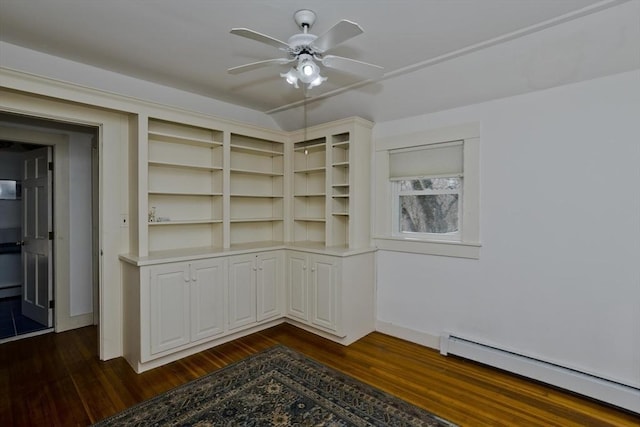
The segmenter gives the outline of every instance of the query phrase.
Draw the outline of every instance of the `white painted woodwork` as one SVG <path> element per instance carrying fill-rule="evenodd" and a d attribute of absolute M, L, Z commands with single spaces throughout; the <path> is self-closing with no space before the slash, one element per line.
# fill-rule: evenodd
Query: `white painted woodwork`
<path fill-rule="evenodd" d="M 228 301 L 228 306 L 229 328 L 231 330 L 257 322 L 256 299 L 256 282 L 257 284 L 255 254 L 233 256 L 229 258 Z"/>
<path fill-rule="evenodd" d="M 283 278 L 283 253 L 280 251 L 261 253 L 256 256 L 257 270 L 257 321 L 260 322 L 271 318 L 280 317 L 283 311 L 283 297 L 284 293 Z"/>
<path fill-rule="evenodd" d="M 151 282 L 149 300 L 150 322 L 150 338 L 151 354 L 155 354 L 182 346 L 190 342 L 191 299 L 190 295 L 191 281 L 190 277 L 189 264 L 167 264 L 154 267 L 151 272 Z"/>
<path fill-rule="evenodd" d="M 156 266 L 151 269 L 149 290 L 150 338 L 151 354 L 155 354 L 183 346 L 190 343 L 212 337 L 224 332 L 224 259 L 213 258 L 208 260 L 189 263 L 173 263 Z"/>
<path fill-rule="evenodd" d="M 370 193 L 371 123 L 360 119 L 352 118 L 313 127 L 306 130 L 292 133 L 293 148 L 292 163 L 292 195 L 293 203 L 291 215 L 293 220 L 290 224 L 292 241 L 296 243 L 319 243 L 329 247 L 362 248 L 370 245 Z"/>
<path fill-rule="evenodd" d="M 339 257 L 317 254 L 288 251 L 287 257 L 288 275 L 288 292 L 287 315 L 308 325 L 320 327 L 326 330 L 341 334 L 340 292 L 341 280 L 340 270 L 341 266 L 341 258 Z"/>
<path fill-rule="evenodd" d="M 310 271 L 311 293 L 310 304 L 311 324 L 325 328 L 334 331 L 338 331 L 340 324 L 338 317 L 340 313 L 338 296 L 340 292 L 340 258 L 321 255 L 310 255 Z"/>
<path fill-rule="evenodd" d="M 262 253 L 233 256 L 229 258 L 229 278 L 228 282 L 229 308 L 228 314 L 229 318 L 229 330 L 274 318 L 282 316 L 282 296 L 284 292 L 282 279 L 283 269 L 283 255 L 281 251 L 272 251 Z"/>
<path fill-rule="evenodd" d="M 224 288 L 225 284 L 224 269 L 224 260 L 219 258 L 204 261 L 194 262 L 190 265 L 191 281 L 191 341 L 197 341 L 212 337 L 224 332 L 225 307 Z"/>
<path fill-rule="evenodd" d="M 137 254 L 120 258 L 132 263 L 138 272 L 128 270 L 123 276 L 134 288 L 125 307 L 137 331 L 125 334 L 125 355 L 136 371 L 145 370 L 207 345 L 215 345 L 233 336 L 289 318 L 345 345 L 373 330 L 373 250 L 369 248 L 369 171 L 371 123 L 361 119 L 347 119 L 308 130 L 312 143 L 301 141 L 303 134 L 269 131 L 241 126 L 230 127 L 184 115 L 180 118 L 140 115 L 139 123 L 138 193 L 144 195 L 137 205 Z M 368 260 L 358 266 L 362 274 L 353 288 L 362 292 L 355 298 L 342 292 L 342 265 L 363 256 Z M 357 325 L 345 328 L 342 320 L 348 318 L 342 307 L 356 306 Z M 140 315 L 135 315 L 135 301 L 139 301 Z M 355 221 L 357 212 L 363 212 L 364 217 Z M 361 301 L 366 301 L 365 309 L 357 308 Z"/>
<path fill-rule="evenodd" d="M 308 259 L 307 255 L 302 253 L 289 251 L 286 256 L 287 276 L 287 315 L 303 321 L 307 321 L 309 317 L 308 312 L 308 300 L 309 290 L 307 268 Z"/>

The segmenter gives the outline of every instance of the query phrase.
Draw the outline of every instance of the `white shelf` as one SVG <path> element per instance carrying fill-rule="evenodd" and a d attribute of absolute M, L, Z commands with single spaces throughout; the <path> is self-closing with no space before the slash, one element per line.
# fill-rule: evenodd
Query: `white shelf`
<path fill-rule="evenodd" d="M 349 162 L 347 161 L 343 161 L 345 162 L 341 162 L 333 163 L 332 166 L 335 167 L 347 167 L 349 166 Z"/>
<path fill-rule="evenodd" d="M 187 164 L 176 163 L 159 161 L 149 161 L 148 166 L 161 167 L 180 168 L 187 169 L 207 171 L 218 171 L 223 169 L 222 167 L 206 166 L 202 166 Z"/>
<path fill-rule="evenodd" d="M 294 170 L 294 173 L 305 173 L 303 174 L 312 173 L 318 173 L 325 172 L 326 168 L 326 167 L 322 166 L 324 167 L 318 167 L 302 169 Z"/>
<path fill-rule="evenodd" d="M 206 219 L 204 220 L 178 220 L 166 221 L 148 222 L 148 226 L 162 226 L 179 225 L 202 224 L 209 224 L 222 223 L 222 219 Z"/>
<path fill-rule="evenodd" d="M 295 194 L 294 197 L 326 197 L 326 193 L 309 193 L 307 194 Z"/>
<path fill-rule="evenodd" d="M 293 151 L 304 152 L 305 149 L 309 151 L 313 151 L 324 150 L 326 146 L 326 142 L 315 142 L 306 144 L 303 142 L 300 143 L 296 143 L 296 146 Z"/>
<path fill-rule="evenodd" d="M 318 218 L 304 217 L 298 217 L 294 218 L 294 221 L 314 222 L 326 222 L 326 219 L 324 218 L 316 217 Z"/>
<path fill-rule="evenodd" d="M 283 221 L 283 218 L 279 217 L 268 217 L 264 218 L 233 218 L 229 221 L 232 223 L 238 223 L 257 222 L 266 222 Z"/>
<path fill-rule="evenodd" d="M 232 168 L 231 167 L 230 172 L 234 173 L 243 174 L 257 175 L 272 176 L 284 176 L 284 173 L 273 172 L 254 170 L 246 169 Z"/>
<path fill-rule="evenodd" d="M 223 194 L 219 192 L 179 192 L 163 191 L 151 190 L 147 192 L 150 195 L 158 195 L 181 196 L 222 196 Z"/>
<path fill-rule="evenodd" d="M 349 194 L 341 194 L 337 195 L 333 195 L 330 197 L 337 198 L 349 198 Z"/>
<path fill-rule="evenodd" d="M 259 148 L 250 147 L 241 145 L 233 144 L 230 145 L 232 151 L 241 152 L 252 154 L 264 155 L 275 156 L 284 156 L 284 152 Z"/>
<path fill-rule="evenodd" d="M 332 214 L 332 215 L 339 216 L 347 216 L 348 218 L 349 214 L 350 213 L 339 213 L 335 212 L 333 213 Z"/>
<path fill-rule="evenodd" d="M 221 146 L 222 142 L 205 139 L 183 136 L 176 135 L 160 132 L 153 131 L 149 131 L 148 135 L 149 141 L 157 141 L 190 145 L 200 146 L 207 147 L 212 147 Z"/>
<path fill-rule="evenodd" d="M 350 143 L 350 141 L 346 140 L 348 141 L 343 141 L 337 142 L 332 144 L 332 147 L 339 148 L 343 148 L 341 147 L 347 148 Z"/>
<path fill-rule="evenodd" d="M 230 197 L 249 198 L 284 198 L 284 196 L 283 195 L 279 195 L 259 194 L 239 194 L 235 193 L 237 194 L 230 194 Z"/>

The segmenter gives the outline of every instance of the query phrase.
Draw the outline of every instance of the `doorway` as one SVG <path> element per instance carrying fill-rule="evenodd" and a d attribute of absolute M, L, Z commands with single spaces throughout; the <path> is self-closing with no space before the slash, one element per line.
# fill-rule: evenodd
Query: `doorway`
<path fill-rule="evenodd" d="M 68 289 L 68 300 L 62 301 L 65 315 L 75 327 L 97 324 L 96 302 L 97 294 L 97 202 L 98 198 L 96 181 L 98 164 L 95 157 L 98 128 L 6 113 L 1 113 L 0 124 L 3 131 L 0 141 L 0 175 L 11 174 L 6 181 L 15 181 L 21 190 L 14 200 L 0 200 L 0 243 L 12 253 L 0 256 L 0 282 L 0 343 L 60 329 L 60 314 L 53 316 L 56 307 L 56 283 L 54 269 L 68 269 L 62 288 Z M 35 153 L 42 153 L 40 163 L 57 182 L 49 187 L 51 197 L 35 196 L 30 190 L 28 158 Z M 34 225 L 33 209 L 28 207 L 30 203 L 41 206 L 37 210 L 44 216 L 36 215 L 35 223 L 41 223 L 34 239 Z M 69 230 L 62 243 L 56 241 L 56 224 L 63 230 Z M 41 213 L 46 200 L 48 204 L 48 216 Z M 16 134 L 21 136 L 13 140 L 3 137 Z M 25 226 L 32 222 L 31 231 Z M 61 329 L 70 329 L 63 324 Z"/>

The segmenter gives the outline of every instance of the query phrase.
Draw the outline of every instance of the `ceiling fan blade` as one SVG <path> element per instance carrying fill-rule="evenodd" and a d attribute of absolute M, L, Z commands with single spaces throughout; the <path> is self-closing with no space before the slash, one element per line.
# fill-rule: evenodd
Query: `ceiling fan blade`
<path fill-rule="evenodd" d="M 321 61 L 324 66 L 357 75 L 361 75 L 370 79 L 382 77 L 384 68 L 380 66 L 348 58 L 331 55 L 325 55 Z"/>
<path fill-rule="evenodd" d="M 275 65 L 283 65 L 295 61 L 290 59 L 282 58 L 275 58 L 277 59 L 272 59 L 255 62 L 235 67 L 227 69 L 228 73 L 233 74 L 238 74 L 244 72 L 249 71 L 266 66 Z"/>
<path fill-rule="evenodd" d="M 282 49 L 288 49 L 289 45 L 282 41 L 261 33 L 245 28 L 234 28 L 229 32 L 232 34 L 238 35 L 249 39 L 264 43 L 277 48 Z"/>
<path fill-rule="evenodd" d="M 363 29 L 356 23 L 346 20 L 341 20 L 326 32 L 317 38 L 312 44 L 322 52 L 326 52 L 341 43 L 362 33 L 363 33 Z"/>

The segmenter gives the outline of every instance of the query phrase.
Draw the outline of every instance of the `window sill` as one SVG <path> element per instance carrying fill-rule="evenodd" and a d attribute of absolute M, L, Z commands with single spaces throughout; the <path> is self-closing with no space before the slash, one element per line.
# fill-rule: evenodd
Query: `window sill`
<path fill-rule="evenodd" d="M 458 242 L 450 241 L 414 240 L 389 237 L 375 237 L 374 241 L 378 249 L 392 251 L 454 257 L 473 259 L 479 259 L 481 245 L 478 243 Z"/>

